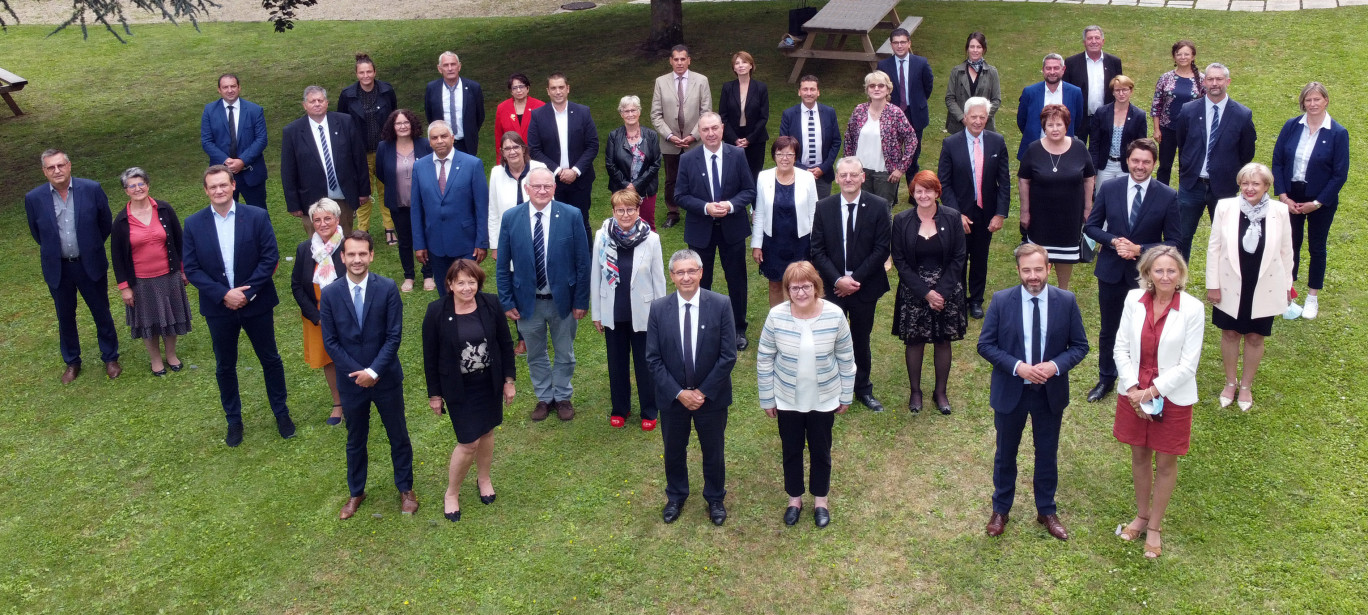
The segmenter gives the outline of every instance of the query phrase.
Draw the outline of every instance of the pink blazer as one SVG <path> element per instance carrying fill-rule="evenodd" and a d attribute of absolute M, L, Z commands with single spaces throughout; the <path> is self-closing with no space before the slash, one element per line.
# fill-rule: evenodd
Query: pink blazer
<path fill-rule="evenodd" d="M 1266 243 L 1258 275 L 1251 317 L 1260 318 L 1282 314 L 1288 308 L 1288 292 L 1292 285 L 1293 259 L 1289 213 L 1286 205 L 1276 200 L 1271 200 L 1265 222 Z M 1242 276 L 1239 269 L 1240 236 L 1239 229 L 1241 195 L 1220 200 L 1215 208 L 1206 259 L 1206 288 L 1221 290 L 1221 301 L 1214 307 L 1234 317 L 1239 311 Z"/>

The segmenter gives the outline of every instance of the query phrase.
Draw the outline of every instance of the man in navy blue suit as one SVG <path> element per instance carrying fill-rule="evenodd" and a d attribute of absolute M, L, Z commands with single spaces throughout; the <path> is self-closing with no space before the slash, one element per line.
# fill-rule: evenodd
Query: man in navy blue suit
<path fill-rule="evenodd" d="M 402 304 L 397 286 L 392 280 L 370 273 L 369 267 L 374 258 L 372 237 L 365 231 L 356 230 L 343 241 L 343 261 L 347 271 L 346 284 L 329 284 L 320 297 L 321 326 L 324 347 L 333 361 L 339 375 L 337 382 L 347 429 L 347 481 L 351 496 L 338 514 L 343 521 L 353 516 L 364 499 L 368 465 L 367 443 L 370 426 L 370 408 L 373 403 L 387 432 L 396 487 L 400 494 L 402 514 L 414 514 L 419 506 L 413 490 L 412 448 L 406 424 L 402 386 L 403 374 L 397 353 L 401 343 L 403 319 Z"/>
<path fill-rule="evenodd" d="M 1068 532 L 1057 516 L 1055 493 L 1058 480 L 1057 453 L 1063 411 L 1069 402 L 1068 372 L 1086 357 L 1089 347 L 1074 294 L 1047 284 L 1049 260 L 1044 248 L 1030 243 L 1018 246 L 1014 251 L 1021 285 L 994 293 L 977 345 L 978 353 L 993 366 L 989 404 L 994 408 L 997 437 L 993 479 L 992 514 L 985 530 L 990 537 L 1003 533 L 1015 495 L 1019 444 L 1028 418 L 1032 426 L 1035 455 L 1034 491 L 1038 522 L 1056 539 L 1067 540 Z"/>
<path fill-rule="evenodd" d="M 275 340 L 273 308 L 279 302 L 272 277 L 280 260 L 275 236 L 266 210 L 252 207 L 239 208 L 234 200 L 235 187 L 231 170 L 224 165 L 214 165 L 205 170 L 203 180 L 211 205 L 186 217 L 183 235 L 183 264 L 185 276 L 199 290 L 199 306 L 210 333 L 216 362 L 215 373 L 228 426 L 225 444 L 236 448 L 243 440 L 243 429 L 237 371 L 239 333 L 245 332 L 261 365 L 268 399 L 276 420 L 278 432 L 285 439 L 295 436 L 295 426 L 289 415 L 284 370 Z"/>
<path fill-rule="evenodd" d="M 1058 53 L 1050 53 L 1044 57 L 1042 64 L 1043 81 L 1025 87 L 1020 95 L 1017 117 L 1017 124 L 1022 136 L 1016 158 L 1020 160 L 1029 145 L 1043 137 L 1040 115 L 1046 104 L 1062 104 L 1069 110 L 1070 118 L 1067 134 L 1074 137 L 1079 128 L 1087 125 L 1081 123 L 1085 110 L 1081 89 L 1062 80 L 1064 73 L 1064 60 Z"/>
<path fill-rule="evenodd" d="M 887 74 L 893 81 L 892 103 L 900 109 L 912 125 L 917 136 L 917 146 L 913 154 L 911 164 L 905 173 L 909 189 L 909 202 L 911 202 L 911 184 L 913 176 L 920 170 L 918 162 L 921 149 L 923 130 L 929 123 L 928 98 L 933 94 L 934 76 L 927 60 L 910 52 L 910 32 L 900 27 L 893 30 L 889 40 L 893 55 L 878 62 L 877 69 Z"/>
<path fill-rule="evenodd" d="M 454 133 L 456 150 L 477 157 L 479 132 L 485 120 L 485 110 L 482 89 L 479 83 L 460 76 L 461 64 L 457 53 L 445 51 L 439 56 L 438 69 L 443 77 L 429 82 L 426 87 L 424 99 L 425 113 L 428 124 L 440 120 L 445 121 Z"/>
<path fill-rule="evenodd" d="M 483 262 L 489 245 L 488 228 L 488 188 L 482 160 L 453 148 L 454 136 L 445 121 L 438 120 L 429 125 L 428 137 L 433 153 L 416 161 L 413 168 L 410 211 L 415 256 L 421 263 L 432 266 L 435 277 L 442 279 L 454 261 L 467 258 Z M 444 297 L 449 290 L 445 284 L 437 284 L 439 296 Z"/>
<path fill-rule="evenodd" d="M 62 150 L 48 149 L 39 157 L 48 183 L 35 188 L 25 196 L 25 208 L 31 237 L 39 244 L 41 268 L 56 308 L 60 353 L 66 366 L 60 381 L 66 385 L 78 376 L 81 368 L 80 345 L 76 322 L 77 293 L 85 300 L 97 328 L 97 337 L 108 378 L 117 378 L 122 370 L 119 364 L 118 336 L 110 311 L 107 286 L 108 270 L 105 243 L 112 231 L 111 214 L 106 194 L 96 181 L 71 177 L 71 162 Z"/>
<path fill-rule="evenodd" d="M 676 186 L 676 202 L 687 211 L 684 239 L 690 248 L 701 256 L 703 270 L 701 283 L 703 288 L 711 290 L 713 281 L 714 255 L 720 252 L 721 265 L 725 275 L 735 323 L 737 350 L 743 350 L 749 345 L 745 336 L 747 320 L 746 240 L 750 233 L 749 210 L 754 203 L 756 192 L 743 149 L 722 142 L 723 126 L 719 114 L 708 112 L 701 115 L 698 125 L 704 147 L 692 149 L 681 156 L 680 170 Z"/>
<path fill-rule="evenodd" d="M 1137 262 L 1144 251 L 1161 244 L 1176 246 L 1182 235 L 1176 192 L 1165 184 L 1151 179 L 1151 173 L 1158 158 L 1158 144 L 1148 137 L 1131 141 L 1125 152 L 1129 175 L 1104 182 L 1084 227 L 1084 233 L 1098 243 L 1094 273 L 1098 280 L 1098 299 L 1100 316 L 1099 351 L 1099 381 L 1088 393 L 1088 402 L 1097 402 L 1113 389 L 1118 375 L 1112 354 L 1127 294 L 1131 290 L 1139 287 Z"/>
<path fill-rule="evenodd" d="M 371 187 L 364 138 L 349 114 L 328 111 L 329 103 L 326 90 L 319 86 L 308 86 L 304 91 L 303 107 L 307 114 L 289 124 L 283 129 L 281 160 L 281 179 L 288 212 L 302 221 L 307 235 L 314 234 L 312 220 L 306 214 L 309 207 L 319 199 L 327 197 L 337 201 L 342 210 L 341 225 L 344 233 L 350 233 L 355 208 L 370 201 Z"/>
<path fill-rule="evenodd" d="M 595 175 L 593 162 L 599 151 L 597 130 L 587 106 L 568 101 L 570 89 L 565 75 L 558 72 L 549 76 L 547 90 L 550 103 L 531 111 L 528 135 L 528 143 L 532 158 L 541 162 L 551 169 L 556 179 L 555 200 L 572 205 L 579 210 L 584 227 L 586 244 L 593 235 L 589 227 L 593 183 Z"/>
<path fill-rule="evenodd" d="M 839 157 L 842 136 L 837 123 L 836 114 L 832 107 L 817 103 L 820 94 L 818 78 L 812 74 L 800 77 L 798 94 L 802 102 L 782 111 L 779 136 L 790 136 L 799 140 L 802 150 L 795 165 L 813 173 L 819 198 L 824 198 L 830 195 L 834 177 L 833 166 Z"/>
<path fill-rule="evenodd" d="M 264 208 L 268 205 L 265 184 L 268 173 L 264 159 L 264 151 L 268 141 L 267 130 L 262 108 L 258 105 L 240 98 L 239 79 L 232 73 L 219 76 L 218 87 L 221 98 L 206 105 L 201 118 L 201 146 L 208 156 L 210 165 L 225 165 L 233 172 L 237 188 L 234 197 L 238 202 Z"/>
<path fill-rule="evenodd" d="M 653 379 L 663 442 L 667 502 L 662 511 L 663 522 L 672 523 L 677 520 L 690 491 L 687 464 L 687 448 L 691 425 L 696 430 L 701 451 L 704 480 L 703 496 L 707 502 L 710 521 L 719 526 L 725 522 L 725 430 L 732 398 L 732 373 L 736 358 L 735 332 L 727 298 L 699 287 L 703 264 L 698 254 L 691 250 L 679 250 L 670 257 L 670 275 L 678 291 L 652 302 L 650 306 L 646 358 Z"/>
<path fill-rule="evenodd" d="M 975 96 L 964 102 L 962 121 L 966 129 L 945 138 L 940 155 L 937 175 L 943 187 L 942 204 L 960 212 L 966 236 L 967 262 L 964 272 L 969 315 L 977 320 L 984 317 L 983 303 L 986 284 L 988 258 L 993 233 L 1001 229 L 1010 211 L 1010 181 L 1008 151 L 1002 135 L 986 129 L 991 103 L 987 98 Z"/>
<path fill-rule="evenodd" d="M 553 199 L 556 179 L 549 169 L 538 168 L 528 172 L 527 181 L 529 200 L 504 213 L 501 225 L 496 270 L 498 294 L 507 317 L 515 322 L 527 345 L 528 370 L 538 401 L 531 414 L 532 421 L 543 421 L 553 408 L 563 422 L 574 418 L 572 378 L 575 366 L 574 343 L 578 321 L 585 316 L 590 306 L 590 253 L 579 211 L 571 206 Z M 547 343 L 548 333 L 555 353 L 554 366 L 550 362 Z"/>
<path fill-rule="evenodd" d="M 1191 245 L 1204 205 L 1210 219 L 1218 200 L 1235 196 L 1239 190 L 1235 176 L 1243 166 L 1253 160 L 1257 135 L 1250 109 L 1228 97 L 1227 90 L 1230 83 L 1229 69 L 1222 64 L 1212 63 L 1207 66 L 1203 78 L 1207 93 L 1205 98 L 1185 103 L 1176 120 L 1175 129 L 1179 150 L 1180 176 L 1178 203 L 1184 237 L 1177 246 L 1186 260 L 1190 260 Z"/>

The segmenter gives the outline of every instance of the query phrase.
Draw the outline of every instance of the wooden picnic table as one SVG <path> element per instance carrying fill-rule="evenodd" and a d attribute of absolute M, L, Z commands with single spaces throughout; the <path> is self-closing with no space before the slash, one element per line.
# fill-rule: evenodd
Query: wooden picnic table
<path fill-rule="evenodd" d="M 893 28 L 910 25 L 900 21 L 896 11 L 897 0 L 831 0 L 811 19 L 802 26 L 808 33 L 801 47 L 785 51 L 788 56 L 796 58 L 796 63 L 788 81 L 794 84 L 802 74 L 807 58 L 859 61 L 868 63 L 871 71 L 876 69 L 880 56 L 871 41 L 870 34 L 875 28 L 882 27 Z M 855 37 L 861 44 L 862 50 L 857 51 L 844 49 L 849 37 Z M 819 35 L 825 36 L 824 47 L 814 48 Z M 921 18 L 917 17 L 912 25 L 913 30 L 920 23 Z"/>
<path fill-rule="evenodd" d="M 21 91 L 27 84 L 27 80 L 0 67 L 0 96 L 9 107 L 16 117 L 24 114 L 11 96 L 11 92 Z"/>

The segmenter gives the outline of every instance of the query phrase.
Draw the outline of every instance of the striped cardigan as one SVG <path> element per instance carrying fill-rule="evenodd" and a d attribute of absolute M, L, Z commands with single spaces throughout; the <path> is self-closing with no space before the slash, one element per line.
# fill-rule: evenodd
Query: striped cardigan
<path fill-rule="evenodd" d="M 771 309 L 760 335 L 756 361 L 758 376 L 759 405 L 763 408 L 777 408 L 776 397 L 791 406 L 795 404 L 798 373 L 798 352 L 802 333 L 797 320 L 793 317 L 790 302 L 786 301 Z M 838 398 L 840 404 L 850 404 L 852 400 L 855 374 L 852 339 L 847 321 L 841 309 L 831 302 L 820 300 L 823 309 L 811 328 L 817 353 L 816 362 L 818 398 L 824 400 Z"/>

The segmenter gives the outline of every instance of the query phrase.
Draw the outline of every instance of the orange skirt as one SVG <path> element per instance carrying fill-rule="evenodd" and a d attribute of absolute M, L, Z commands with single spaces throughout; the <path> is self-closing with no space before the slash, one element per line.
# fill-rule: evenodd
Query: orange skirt
<path fill-rule="evenodd" d="M 314 324 L 306 318 L 301 316 L 303 328 L 303 354 L 308 365 L 315 370 L 332 364 L 332 360 L 324 348 L 321 327 Z M 321 290 L 317 283 L 313 284 L 315 299 L 321 298 Z"/>

